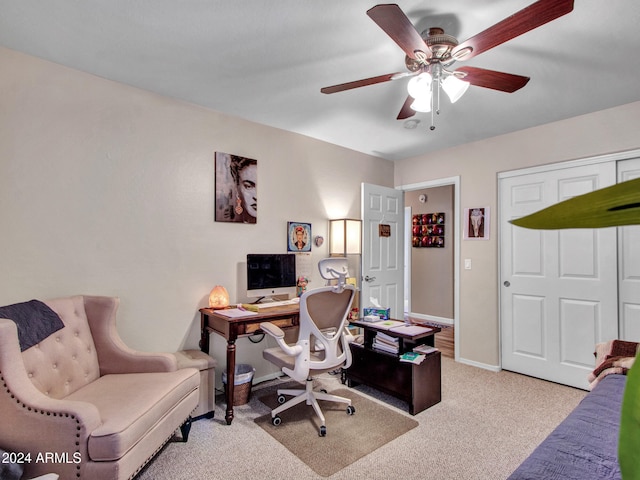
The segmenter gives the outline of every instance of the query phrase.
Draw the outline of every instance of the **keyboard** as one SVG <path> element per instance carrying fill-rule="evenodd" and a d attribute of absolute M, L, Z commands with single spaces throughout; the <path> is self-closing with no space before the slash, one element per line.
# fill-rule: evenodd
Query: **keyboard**
<path fill-rule="evenodd" d="M 260 311 L 265 310 L 270 308 L 288 306 L 299 305 L 299 298 L 294 299 L 262 303 L 252 304 Z"/>

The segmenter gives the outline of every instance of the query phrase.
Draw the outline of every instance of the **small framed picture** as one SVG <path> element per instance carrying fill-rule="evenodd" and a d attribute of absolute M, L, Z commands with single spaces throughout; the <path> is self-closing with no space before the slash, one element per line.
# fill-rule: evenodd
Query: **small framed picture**
<path fill-rule="evenodd" d="M 469 240 L 489 240 L 490 232 L 490 207 L 474 207 L 464 209 L 464 239 Z"/>
<path fill-rule="evenodd" d="M 287 250 L 290 252 L 311 252 L 311 242 L 312 238 L 311 233 L 311 223 L 288 222 L 288 230 L 287 228 L 288 235 Z"/>

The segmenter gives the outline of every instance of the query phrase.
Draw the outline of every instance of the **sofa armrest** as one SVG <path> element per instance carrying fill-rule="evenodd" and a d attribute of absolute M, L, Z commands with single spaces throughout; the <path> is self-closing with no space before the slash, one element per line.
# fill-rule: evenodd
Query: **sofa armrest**
<path fill-rule="evenodd" d="M 177 371 L 177 361 L 174 355 L 170 353 L 152 353 L 137 351 L 127 346 L 120 337 L 116 328 L 116 314 L 119 304 L 119 299 L 115 297 L 91 296 L 84 296 L 84 305 L 97 353 L 101 375 L 117 373 L 140 373 Z"/>
<path fill-rule="evenodd" d="M 70 459 L 88 460 L 87 439 L 91 432 L 103 422 L 95 406 L 85 402 L 51 398 L 37 389 L 31 381 L 25 368 L 19 344 L 16 325 L 12 320 L 0 319 L 0 410 L 2 417 L 0 424 L 0 447 L 15 452 L 30 454 L 34 463 L 38 454 L 49 452 L 57 452 L 67 454 Z M 25 475 L 29 472 L 30 466 L 25 464 Z M 36 442 L 33 432 L 38 432 Z"/>

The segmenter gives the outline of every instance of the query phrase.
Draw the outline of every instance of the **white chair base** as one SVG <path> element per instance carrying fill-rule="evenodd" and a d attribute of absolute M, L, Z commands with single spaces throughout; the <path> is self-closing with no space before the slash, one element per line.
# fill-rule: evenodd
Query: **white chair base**
<path fill-rule="evenodd" d="M 314 391 L 312 378 L 308 378 L 306 381 L 305 389 L 277 389 L 278 400 L 281 405 L 271 411 L 273 425 L 280 425 L 279 413 L 303 402 L 312 406 L 321 422 L 320 431 L 320 436 L 326 436 L 326 431 L 325 418 L 319 405 L 318 400 L 322 400 L 343 403 L 347 405 L 347 414 L 351 415 L 355 413 L 355 409 L 351 404 L 351 399 L 335 395 L 330 394 L 325 391 Z M 294 397 L 285 401 L 284 395 L 291 395 Z"/>

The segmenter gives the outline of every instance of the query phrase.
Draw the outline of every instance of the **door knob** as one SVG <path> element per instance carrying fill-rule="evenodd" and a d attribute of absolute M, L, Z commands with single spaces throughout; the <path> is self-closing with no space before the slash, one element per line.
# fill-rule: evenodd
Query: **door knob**
<path fill-rule="evenodd" d="M 506 287 L 509 287 L 510 286 L 510 282 L 508 281 L 506 281 L 502 284 Z"/>
<path fill-rule="evenodd" d="M 364 280 L 367 282 L 371 282 L 375 281 L 376 277 L 369 277 L 368 275 L 364 277 Z"/>

